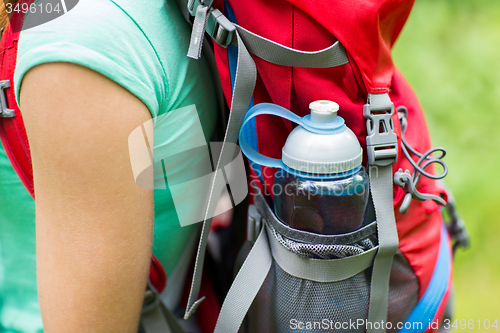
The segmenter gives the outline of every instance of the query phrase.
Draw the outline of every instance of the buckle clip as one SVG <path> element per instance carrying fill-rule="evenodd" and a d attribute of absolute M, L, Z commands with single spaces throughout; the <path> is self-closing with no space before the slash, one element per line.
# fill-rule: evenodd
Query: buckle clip
<path fill-rule="evenodd" d="M 394 106 L 391 101 L 390 106 L 381 107 L 377 105 L 373 105 L 369 102 L 363 106 L 363 116 L 367 119 L 366 123 L 368 136 L 366 138 L 368 161 L 368 165 L 386 166 L 397 161 L 398 154 L 397 139 L 391 117 L 394 113 Z"/>
<path fill-rule="evenodd" d="M 215 42 L 225 48 L 227 48 L 231 44 L 235 34 L 236 29 L 234 25 L 217 9 L 210 9 L 208 16 L 206 27 L 205 31 L 212 37 Z M 198 0 L 189 0 L 187 5 L 189 13 L 195 17 L 198 6 L 202 5 L 202 1 Z"/>
<path fill-rule="evenodd" d="M 7 97 L 6 97 L 4 89 L 6 88 L 10 88 L 10 81 L 8 80 L 3 80 L 1 81 L 0 82 L 0 117 L 7 118 L 14 118 L 15 116 L 15 112 L 13 109 L 9 109 L 7 103 Z"/>
<path fill-rule="evenodd" d="M 213 38 L 216 43 L 225 48 L 226 48 L 231 44 L 235 34 L 236 29 L 234 25 L 217 9 L 213 9 L 210 13 L 208 19 L 206 27 L 206 32 Z"/>

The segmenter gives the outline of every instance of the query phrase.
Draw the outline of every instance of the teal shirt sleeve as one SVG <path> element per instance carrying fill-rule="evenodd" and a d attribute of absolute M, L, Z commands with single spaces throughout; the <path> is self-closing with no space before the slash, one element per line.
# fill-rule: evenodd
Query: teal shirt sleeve
<path fill-rule="evenodd" d="M 68 62 L 78 64 L 94 70 L 123 86 L 142 101 L 149 109 L 153 117 L 158 116 L 160 108 L 159 101 L 165 100 L 168 95 L 168 80 L 160 61 L 150 41 L 133 19 L 112 1 L 86 0 L 79 2 L 77 6 L 66 14 L 52 21 L 21 32 L 16 69 L 14 79 L 16 96 L 19 104 L 19 96 L 22 80 L 27 71 L 37 65 L 45 63 L 58 62 Z M 30 19 L 29 11 L 25 20 Z M 53 37 L 57 33 L 57 40 Z"/>

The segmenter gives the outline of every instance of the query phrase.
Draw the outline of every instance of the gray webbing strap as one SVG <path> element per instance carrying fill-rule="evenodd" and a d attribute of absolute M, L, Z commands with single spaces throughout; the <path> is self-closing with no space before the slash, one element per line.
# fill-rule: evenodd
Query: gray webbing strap
<path fill-rule="evenodd" d="M 195 59 L 200 57 L 203 44 L 203 35 L 206 30 L 214 40 L 222 46 L 227 48 L 230 43 L 239 44 L 237 39 L 241 38 L 250 52 L 259 57 L 269 62 L 283 66 L 287 66 L 317 68 L 324 68 L 333 67 L 345 64 L 349 62 L 345 49 L 338 41 L 329 47 L 318 51 L 301 51 L 280 44 L 251 32 L 244 28 L 236 24 L 231 23 L 220 11 L 211 9 L 211 3 L 206 3 L 202 0 L 200 4 L 196 8 L 196 12 L 191 11 L 195 16 L 188 53 L 188 57 Z M 235 38 L 237 30 L 240 36 Z M 207 26 L 209 19 L 211 23 Z"/>
<path fill-rule="evenodd" d="M 236 145 L 240 128 L 242 124 L 247 110 L 250 104 L 256 80 L 256 69 L 255 64 L 237 33 L 238 49 L 238 55 L 236 73 L 230 112 L 228 119 L 228 123 L 220 155 L 217 164 L 216 171 L 222 166 L 226 165 L 231 161 L 234 154 L 233 150 Z M 204 257 L 211 224 L 211 218 L 215 210 L 218 201 L 218 197 L 213 195 L 214 188 L 218 172 L 214 173 L 214 177 L 210 193 L 196 258 L 191 288 L 184 318 L 187 319 L 192 314 L 203 299 L 196 300 L 200 289 Z M 234 143 L 234 145 L 225 145 L 225 142 Z"/>
<path fill-rule="evenodd" d="M 268 238 L 264 227 L 262 228 L 259 235 L 248 256 L 235 278 L 221 308 L 214 333 L 237 333 L 252 303 L 265 280 L 271 267 L 272 262 L 272 258 L 268 242 Z"/>
<path fill-rule="evenodd" d="M 249 51 L 260 58 L 272 63 L 284 66 L 306 67 L 315 68 L 322 68 L 333 67 L 345 64 L 349 62 L 345 49 L 338 41 L 329 47 L 322 50 L 311 52 L 302 51 L 293 49 L 277 43 L 263 37 L 255 34 L 235 24 L 237 30 Z"/>
<path fill-rule="evenodd" d="M 392 105 L 392 103 L 388 94 L 384 93 L 385 94 L 369 94 L 368 97 L 368 102 L 372 111 L 382 111 L 390 109 Z"/>
<path fill-rule="evenodd" d="M 370 303 L 368 317 L 368 321 L 372 323 L 372 327 L 366 333 L 384 333 L 385 329 L 381 322 L 387 320 L 389 281 L 393 258 L 398 248 L 398 238 L 393 205 L 393 185 L 392 162 L 384 158 L 375 159 L 369 169 L 370 183 L 370 188 L 376 216 L 378 233 L 379 248 L 374 260 L 371 284 Z M 388 111 L 393 112 L 393 105 L 388 94 L 369 94 L 368 105 L 365 105 L 365 116 L 375 122 L 387 116 L 382 114 L 372 114 L 371 111 Z M 373 149 L 386 147 L 397 143 L 393 130 L 386 125 L 386 132 L 380 134 L 378 125 L 377 127 L 369 127 L 368 136 L 373 138 Z"/>
<path fill-rule="evenodd" d="M 288 250 L 282 245 L 278 241 L 271 233 L 268 228 L 269 240 L 273 257 L 281 268 L 290 275 L 303 279 L 319 282 L 330 282 L 341 281 L 351 277 L 363 271 L 371 266 L 374 257 L 377 251 L 377 247 L 358 255 L 348 257 L 339 259 L 317 259 L 301 257 Z"/>
<path fill-rule="evenodd" d="M 394 255 L 398 248 L 398 236 L 395 221 L 393 201 L 392 165 L 379 167 L 377 171 L 371 169 L 370 176 L 370 185 L 375 211 L 378 228 L 379 249 L 374 261 L 371 284 L 370 305 L 369 310 L 368 321 L 372 323 L 386 321 L 388 306 L 388 297 L 390 274 Z M 378 329 L 373 328 L 366 331 L 369 333 L 382 333 L 386 331 L 382 328 Z M 380 327 L 384 325 L 373 325 L 373 327 Z"/>
<path fill-rule="evenodd" d="M 208 18 L 208 14 L 211 6 L 199 5 L 197 8 L 192 30 L 191 38 L 188 51 L 187 56 L 194 59 L 199 59 L 201 55 L 204 38 L 204 35 Z"/>

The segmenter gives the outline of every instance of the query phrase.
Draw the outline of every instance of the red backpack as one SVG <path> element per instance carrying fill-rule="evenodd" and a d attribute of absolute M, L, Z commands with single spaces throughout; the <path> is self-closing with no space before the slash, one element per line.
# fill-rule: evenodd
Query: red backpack
<path fill-rule="evenodd" d="M 441 215 L 440 206 L 447 195 L 431 176 L 432 162 L 442 163 L 439 158 L 430 157 L 431 145 L 422 110 L 412 89 L 393 65 L 390 50 L 410 12 L 413 1 L 392 0 L 352 3 L 340 1 L 324 2 L 309 2 L 296 0 L 258 1 L 209 1 L 190 0 L 186 7 L 179 6 L 186 17 L 195 16 L 190 55 L 195 58 L 200 55 L 205 29 L 214 40 L 215 57 L 225 97 L 231 109 L 226 138 L 235 144 L 248 107 L 265 102 L 277 104 L 301 116 L 308 114 L 308 104 L 313 100 L 328 99 L 336 101 L 342 109 L 339 113 L 357 136 L 365 152 L 363 164 L 390 171 L 384 181 L 393 183 L 394 174 L 400 186 L 387 187 L 380 193 L 372 193 L 375 213 L 379 224 L 377 233 L 378 246 L 364 272 L 370 276 L 369 303 L 360 306 L 360 319 L 372 321 L 372 327 L 359 328 L 351 331 L 434 331 L 437 327 L 431 324 L 443 317 L 451 286 L 452 266 L 450 240 Z M 277 310 L 261 286 L 268 282 L 272 265 L 279 265 L 266 244 L 270 241 L 262 226 L 258 231 L 262 235 L 252 240 L 253 246 L 235 280 L 222 307 L 216 332 L 235 332 L 239 329 L 264 332 L 283 332 L 281 319 L 264 314 Z M 13 17 L 5 29 L 1 41 L 1 89 L 0 136 L 8 157 L 24 185 L 33 196 L 33 177 L 27 136 L 12 88 L 19 33 L 14 24 L 22 24 L 22 19 Z M 290 121 L 263 114 L 247 122 L 244 135 L 253 149 L 266 156 L 279 158 L 287 136 L 293 127 Z M 189 317 L 201 302 L 196 300 L 199 292 L 204 254 L 210 223 L 208 218 L 204 225 L 185 318 Z M 272 193 L 274 169 L 251 164 L 249 180 L 255 180 L 261 192 Z M 268 203 L 272 198 L 262 198 L 250 187 L 256 209 L 250 209 L 250 221 L 267 223 L 274 218 Z M 162 269 L 152 264 L 150 280 L 159 291 L 165 280 Z M 403 327 L 373 327 L 375 322 L 402 322 Z M 340 282 L 328 282 L 334 291 L 342 288 Z M 452 236 L 463 236 L 455 222 Z M 407 328 L 406 323 L 423 323 L 423 327 Z M 223 149 L 218 164 L 223 165 L 226 157 Z M 396 172 L 400 169 L 413 171 L 413 175 Z M 335 313 L 344 311 L 342 305 L 337 303 Z M 407 208 L 412 197 L 423 201 L 414 200 Z M 263 316 L 269 320 L 262 324 Z M 376 192 L 381 187 L 375 183 Z M 303 278 L 301 283 L 311 282 Z"/>
<path fill-rule="evenodd" d="M 346 1 L 255 0 L 249 1 L 221 0 L 190 0 L 183 15 L 195 17 L 188 56 L 197 59 L 204 44 L 202 36 L 205 30 L 214 40 L 215 57 L 223 90 L 230 109 L 225 141 L 239 144 L 244 152 L 251 149 L 267 157 L 280 159 L 287 136 L 294 127 L 291 121 L 248 108 L 261 103 L 272 103 L 285 108 L 300 116 L 309 114 L 309 103 L 316 100 L 332 100 L 340 105 L 339 113 L 358 138 L 364 151 L 363 164 L 378 174 L 371 177 L 371 193 L 377 225 L 377 253 L 366 266 L 356 269 L 355 259 L 347 258 L 345 267 L 338 263 L 330 263 L 337 270 L 355 270 L 336 280 L 332 277 L 320 281 L 306 271 L 327 269 L 328 263 L 317 265 L 312 258 L 305 263 L 282 250 L 269 230 L 277 230 L 280 222 L 273 212 L 272 199 L 275 168 L 259 165 L 249 157 L 249 187 L 255 207 L 250 207 L 248 221 L 254 223 L 251 242 L 253 247 L 235 278 L 222 307 L 215 332 L 287 332 L 291 329 L 303 329 L 308 332 L 331 331 L 342 329 L 351 332 L 429 332 L 445 327 L 442 323 L 452 284 L 452 256 L 450 234 L 462 244 L 466 244 L 466 234 L 455 220 L 447 230 L 443 220 L 440 207 L 449 205 L 447 193 L 436 181 L 445 176 L 448 171 L 441 159 L 446 154 L 443 148 L 431 148 L 430 139 L 422 109 L 412 89 L 393 64 L 391 50 L 410 12 L 413 1 L 394 0 Z M 197 300 L 202 263 L 210 222 L 207 217 L 204 223 L 186 317 L 193 313 L 201 300 Z M 338 292 L 354 286 L 364 293 L 358 302 Z M 218 168 L 227 164 L 233 152 L 229 148 L 219 156 Z M 354 280 L 360 273 L 369 276 L 364 286 L 355 286 Z M 442 165 L 445 171 L 440 175 L 433 175 L 433 162 Z M 362 327 L 343 326 L 348 320 L 362 320 Z M 209 217 L 214 203 L 209 202 L 207 213 Z M 323 324 L 318 318 L 336 319 Z M 278 235 L 279 244 L 286 235 Z M 310 314 L 312 307 L 320 314 Z M 293 315 L 303 315 L 303 321 Z M 271 193 L 265 198 L 261 193 Z"/>

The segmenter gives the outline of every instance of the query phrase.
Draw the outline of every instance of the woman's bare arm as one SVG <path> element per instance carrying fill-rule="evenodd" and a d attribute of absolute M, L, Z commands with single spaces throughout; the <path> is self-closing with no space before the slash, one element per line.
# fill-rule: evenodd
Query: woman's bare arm
<path fill-rule="evenodd" d="M 56 63 L 36 66 L 27 73 L 23 81 L 20 102 L 30 142 L 33 162 L 36 205 L 36 226 L 38 291 L 45 333 L 100 332 L 136 332 L 150 262 L 154 209 L 153 191 L 141 188 L 134 183 L 128 152 L 128 135 L 137 127 L 151 118 L 150 112 L 140 100 L 118 84 L 91 70 L 74 64 Z"/>

